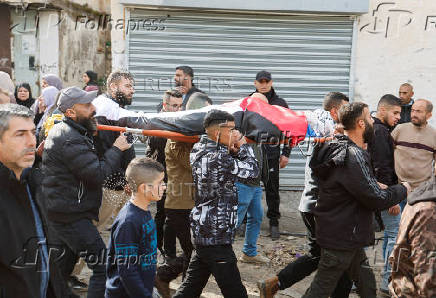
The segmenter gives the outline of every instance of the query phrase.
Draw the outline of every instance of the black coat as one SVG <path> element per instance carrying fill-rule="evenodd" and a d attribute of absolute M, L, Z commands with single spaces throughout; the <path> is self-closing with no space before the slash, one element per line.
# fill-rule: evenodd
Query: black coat
<path fill-rule="evenodd" d="M 265 148 L 265 152 L 267 159 L 277 159 L 282 155 L 289 157 L 290 153 L 291 153 L 291 149 L 288 145 L 284 145 L 282 151 L 282 153 L 280 153 L 280 146 L 274 145 L 265 145 L 264 148 Z M 281 106 L 286 108 L 290 108 L 289 107 L 286 101 L 278 96 L 275 91 L 273 87 L 269 92 L 264 94 L 267 98 L 270 105 L 276 105 Z M 252 95 L 253 93 L 249 94 Z M 258 92 L 257 89 L 256 92 Z"/>
<path fill-rule="evenodd" d="M 42 177 L 39 169 L 26 169 L 23 173 L 19 182 L 13 172 L 0 163 L 0 234 L 3 240 L 0 246 L 0 297 L 35 297 L 40 290 L 41 278 L 39 271 L 41 258 L 35 263 L 35 257 L 38 250 L 38 240 L 35 223 L 29 196 L 27 192 L 27 186 L 29 186 L 31 196 L 34 201 L 39 213 L 48 245 L 51 243 L 46 224 L 46 216 L 43 204 L 44 199 L 41 195 L 41 183 Z M 50 279 L 47 293 L 47 297 L 66 297 L 66 287 L 56 265 L 55 267 L 52 253 L 49 267 Z"/>
<path fill-rule="evenodd" d="M 115 173 L 119 172 L 121 168 L 122 151 L 113 146 L 105 152 L 103 158 L 99 159 L 93 140 L 86 129 L 69 118 L 65 118 L 62 122 L 57 124 L 51 129 L 45 142 L 43 157 L 43 169 L 44 173 L 43 186 L 47 207 L 49 219 L 56 222 L 63 222 L 67 223 L 85 218 L 93 220 L 97 220 L 102 197 L 102 186 L 106 178 Z"/>
<path fill-rule="evenodd" d="M 378 210 L 383 210 L 395 205 L 407 197 L 407 189 L 402 185 L 395 185 L 383 190 L 379 187 L 372 171 L 368 153 L 360 148 L 346 136 L 338 135 L 330 142 L 315 147 L 310 164 L 314 176 L 319 186 L 319 196 L 314 211 L 317 226 L 316 233 L 317 243 L 324 248 L 343 250 L 361 248 L 373 244 L 374 240 L 373 219 L 373 211 Z"/>
<path fill-rule="evenodd" d="M 372 164 L 377 181 L 389 186 L 393 185 L 398 183 L 398 179 L 395 172 L 394 151 L 394 143 L 393 139 L 391 135 L 392 128 L 383 123 L 377 118 L 374 117 L 374 138 L 368 145 L 368 151 L 371 157 Z"/>
<path fill-rule="evenodd" d="M 121 161 L 121 166 L 119 170 L 111 175 L 111 179 L 107 180 L 103 187 L 114 190 L 123 190 L 127 182 L 125 178 L 125 172 L 129 164 L 136 156 L 134 146 L 122 152 Z M 100 159 L 104 158 L 105 153 L 112 148 L 115 141 L 120 135 L 120 133 L 115 131 L 108 131 L 100 130 L 95 138 L 94 136 L 94 140 L 96 147 L 97 153 Z M 96 117 L 98 123 L 104 125 L 119 126 L 118 121 L 109 120 L 105 117 Z M 132 138 L 134 136 L 128 136 Z"/>

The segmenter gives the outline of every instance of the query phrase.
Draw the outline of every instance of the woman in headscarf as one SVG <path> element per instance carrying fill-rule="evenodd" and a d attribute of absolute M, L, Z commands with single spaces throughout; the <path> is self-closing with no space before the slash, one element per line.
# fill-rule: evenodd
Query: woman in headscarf
<path fill-rule="evenodd" d="M 15 95 L 16 100 L 17 104 L 30 108 L 34 104 L 35 100 L 32 96 L 31 86 L 27 83 L 21 83 L 16 87 L 14 95 Z"/>
<path fill-rule="evenodd" d="M 55 87 L 60 91 L 62 88 L 63 90 L 63 84 L 61 79 L 57 76 L 53 74 L 47 74 L 42 77 L 41 85 L 42 89 L 47 88 L 45 87 L 51 86 Z"/>
<path fill-rule="evenodd" d="M 11 79 L 9 74 L 5 72 L 1 71 L 0 72 L 0 88 L 8 92 L 9 94 L 11 104 L 12 103 L 16 103 L 16 101 L 14 95 L 15 88 L 13 83 Z"/>
<path fill-rule="evenodd" d="M 37 130 L 38 135 L 44 122 L 47 118 L 49 116 L 49 112 L 54 105 L 59 91 L 56 87 L 50 86 L 43 89 L 41 96 L 38 98 L 33 107 L 33 111 L 35 112 L 35 122 Z"/>
<path fill-rule="evenodd" d="M 85 84 L 86 84 L 84 88 L 83 89 L 88 92 L 97 90 L 98 92 L 99 90 L 97 79 L 97 73 L 94 72 L 90 70 L 87 70 L 82 76 L 82 78 Z"/>

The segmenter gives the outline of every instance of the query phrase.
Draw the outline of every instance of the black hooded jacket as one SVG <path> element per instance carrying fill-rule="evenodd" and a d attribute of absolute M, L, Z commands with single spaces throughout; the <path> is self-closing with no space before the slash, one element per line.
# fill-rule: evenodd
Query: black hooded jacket
<path fill-rule="evenodd" d="M 378 185 L 371 167 L 368 153 L 360 148 L 346 136 L 338 135 L 330 142 L 315 147 L 310 165 L 319 186 L 319 197 L 314 212 L 317 225 L 316 238 L 319 245 L 324 248 L 347 250 L 361 248 L 373 244 L 374 240 L 374 232 L 372 222 L 374 211 L 386 209 L 397 204 L 407 196 L 407 189 L 402 185 L 395 185 L 383 190 Z"/>
<path fill-rule="evenodd" d="M 42 222 L 47 245 L 50 247 L 51 242 L 46 223 L 45 210 L 43 204 L 44 199 L 41 192 L 41 184 L 42 176 L 39 169 L 26 169 L 18 180 L 12 171 L 0 163 L 0 234 L 2 238 L 0 249 L 0 297 L 36 297 L 40 290 L 41 280 L 41 275 L 39 271 L 41 258 L 36 258 L 36 253 L 40 249 L 38 236 L 30 199 L 34 201 Z M 61 275 L 51 257 L 49 265 L 49 272 L 50 278 L 46 297 L 66 297 Z M 51 252 L 53 257 L 56 252 L 54 248 Z M 29 187 L 31 199 L 27 190 L 27 186 Z"/>

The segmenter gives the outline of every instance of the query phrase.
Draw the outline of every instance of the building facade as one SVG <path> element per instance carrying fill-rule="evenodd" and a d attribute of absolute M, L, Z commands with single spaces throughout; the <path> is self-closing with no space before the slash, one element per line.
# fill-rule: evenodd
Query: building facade
<path fill-rule="evenodd" d="M 15 83 L 28 82 L 31 86 L 34 96 L 38 96 L 40 92 L 40 78 L 45 74 L 52 73 L 58 75 L 64 82 L 65 86 L 75 85 L 79 86 L 83 85 L 81 75 L 88 70 L 92 70 L 98 73 L 100 77 L 104 78 L 111 68 L 110 29 L 104 28 L 100 25 L 104 17 L 110 17 L 110 2 L 101 0 L 95 1 L 84 1 L 80 0 L 72 1 L 59 0 L 19 1 L 10 0 L 5 2 L 0 6 L 1 22 L 5 23 L 0 30 L 3 42 L 0 48 L 0 69 L 9 73 Z"/>

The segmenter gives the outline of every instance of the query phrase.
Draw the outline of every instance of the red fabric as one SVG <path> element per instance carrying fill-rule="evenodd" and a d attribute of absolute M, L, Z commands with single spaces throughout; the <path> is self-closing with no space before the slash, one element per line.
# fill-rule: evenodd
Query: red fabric
<path fill-rule="evenodd" d="M 307 132 L 308 124 L 307 120 L 303 112 L 295 112 L 290 109 L 275 105 L 271 105 L 257 98 L 248 97 L 239 102 L 242 109 L 257 113 L 274 124 L 283 134 L 287 138 L 292 138 L 291 146 L 294 146 L 305 138 Z"/>

